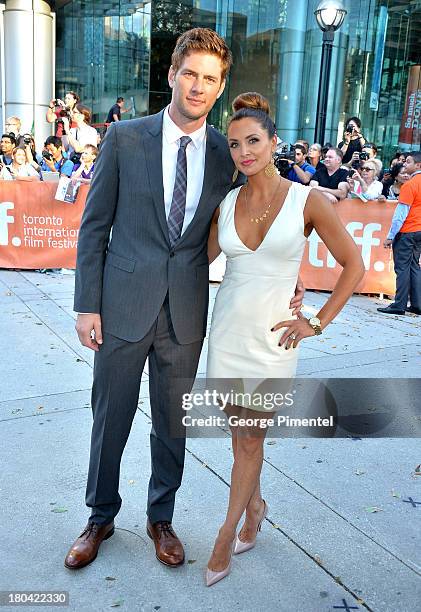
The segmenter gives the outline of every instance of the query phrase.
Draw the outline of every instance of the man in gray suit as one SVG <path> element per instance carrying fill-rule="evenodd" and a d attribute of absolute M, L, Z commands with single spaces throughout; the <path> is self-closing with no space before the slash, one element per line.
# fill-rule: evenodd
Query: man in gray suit
<path fill-rule="evenodd" d="M 175 494 L 181 483 L 185 452 L 184 430 L 176 437 L 171 427 L 182 419 L 181 397 L 193 383 L 206 330 L 208 303 L 208 267 L 207 242 L 211 220 L 216 207 L 237 183 L 235 170 L 225 138 L 206 123 L 206 117 L 224 89 L 226 76 L 231 64 L 231 54 L 224 40 L 211 30 L 196 27 L 179 37 L 172 58 L 169 79 L 172 95 L 171 105 L 156 115 L 111 125 L 101 148 L 80 229 L 78 249 L 74 310 L 79 313 L 76 328 L 82 344 L 96 351 L 92 395 L 93 423 L 86 503 L 92 509 L 88 525 L 69 550 L 64 563 L 70 569 L 79 569 L 95 559 L 101 542 L 114 533 L 114 519 L 120 508 L 119 481 L 120 461 L 137 407 L 141 377 L 145 362 L 148 357 L 152 427 L 150 437 L 152 473 L 149 484 L 147 511 L 147 533 L 153 539 L 158 560 L 171 567 L 184 563 L 184 548 L 172 528 Z"/>

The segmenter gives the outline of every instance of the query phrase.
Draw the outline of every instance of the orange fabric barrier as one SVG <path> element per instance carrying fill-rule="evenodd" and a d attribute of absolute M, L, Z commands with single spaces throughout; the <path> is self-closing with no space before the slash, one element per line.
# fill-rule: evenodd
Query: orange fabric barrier
<path fill-rule="evenodd" d="M 0 267 L 29 269 L 46 268 L 75 268 L 77 243 L 80 221 L 89 187 L 88 185 L 81 185 L 75 204 L 61 202 L 54 199 L 58 183 L 46 182 L 0 181 Z"/>
<path fill-rule="evenodd" d="M 392 250 L 383 248 L 383 242 L 387 236 L 397 202 L 385 202 L 371 201 L 364 203 L 359 200 L 346 199 L 337 203 L 336 210 L 351 236 L 360 248 L 366 270 L 365 276 L 356 291 L 362 293 L 384 293 L 390 295 L 395 294 L 395 278 L 392 255 Z M 332 290 L 342 268 L 335 261 L 315 231 L 313 231 L 307 243 L 300 272 L 305 287 L 309 289 Z"/>
<path fill-rule="evenodd" d="M 0 267 L 29 269 L 42 268 L 75 268 L 78 231 L 89 185 L 81 185 L 77 200 L 73 205 L 54 200 L 57 185 L 52 183 L 28 183 L 16 181 L 0 181 Z M 361 249 L 367 272 L 358 289 L 362 293 L 385 293 L 391 295 L 395 293 L 395 278 L 391 250 L 383 249 L 383 243 L 389 229 L 396 202 L 373 202 L 364 203 L 359 200 L 343 200 L 336 205 L 336 209 L 347 229 Z M 301 268 L 301 275 L 305 286 L 309 289 L 332 290 L 341 270 L 316 233 L 312 232 L 307 243 Z"/>

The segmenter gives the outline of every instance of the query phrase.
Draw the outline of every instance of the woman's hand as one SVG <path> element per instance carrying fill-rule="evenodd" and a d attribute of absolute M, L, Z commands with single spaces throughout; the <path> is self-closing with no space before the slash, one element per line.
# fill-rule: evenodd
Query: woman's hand
<path fill-rule="evenodd" d="M 282 321 L 276 324 L 272 329 L 273 332 L 285 327 L 287 328 L 281 337 L 278 345 L 281 346 L 285 343 L 285 349 L 289 349 L 291 347 L 296 348 L 299 342 L 304 338 L 314 336 L 315 332 L 309 323 L 307 318 L 301 313 L 298 313 L 296 320 L 292 320 Z"/>
<path fill-rule="evenodd" d="M 305 291 L 304 285 L 300 276 L 298 276 L 295 293 L 290 302 L 290 307 L 293 315 L 298 315 L 302 307 Z"/>

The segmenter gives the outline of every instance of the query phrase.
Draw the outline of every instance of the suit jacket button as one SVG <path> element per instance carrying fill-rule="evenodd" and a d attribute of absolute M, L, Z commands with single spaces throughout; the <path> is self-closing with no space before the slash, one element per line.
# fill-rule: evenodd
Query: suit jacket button
<path fill-rule="evenodd" d="M 175 254 L 174 251 L 170 251 L 169 255 L 171 256 L 169 257 L 174 257 Z"/>

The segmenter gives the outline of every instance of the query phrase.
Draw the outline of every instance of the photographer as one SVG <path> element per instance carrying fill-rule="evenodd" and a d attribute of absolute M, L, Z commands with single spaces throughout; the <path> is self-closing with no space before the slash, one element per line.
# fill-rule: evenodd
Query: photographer
<path fill-rule="evenodd" d="M 41 166 L 41 170 L 44 171 L 58 172 L 62 175 L 70 177 L 72 173 L 74 165 L 71 161 L 63 156 L 63 152 L 61 139 L 55 136 L 51 136 L 46 139 L 44 146 L 44 150 L 42 154 L 43 160 Z"/>
<path fill-rule="evenodd" d="M 16 146 L 16 140 L 11 134 L 6 133 L 2 135 L 0 143 L 0 152 L 1 150 L 0 159 L 0 163 L 6 166 L 11 164 L 13 159 L 11 154 Z"/>
<path fill-rule="evenodd" d="M 357 117 L 351 117 L 346 121 L 346 125 L 344 133 L 343 140 L 338 144 L 338 148 L 343 152 L 343 159 L 342 163 L 346 165 L 350 164 L 352 157 L 355 152 L 361 152 L 366 140 L 361 133 L 361 120 Z"/>
<path fill-rule="evenodd" d="M 14 147 L 12 154 L 12 163 L 8 166 L 3 167 L 0 173 L 0 179 L 6 180 L 38 181 L 40 178 L 39 174 L 28 161 L 25 149 L 24 147 Z"/>
<path fill-rule="evenodd" d="M 68 91 L 65 96 L 64 102 L 59 99 L 54 99 L 50 101 L 48 111 L 47 109 L 46 118 L 47 122 L 52 123 L 57 122 L 55 135 L 58 137 L 62 137 L 64 129 L 63 120 L 62 122 L 63 117 L 70 117 L 70 114 L 76 105 L 80 100 L 79 96 L 74 91 Z M 76 127 L 76 124 L 72 125 L 71 127 Z"/>
<path fill-rule="evenodd" d="M 34 139 L 32 135 L 27 133 L 22 136 L 23 141 L 21 146 L 25 149 L 27 159 L 29 164 L 39 173 L 41 169 L 42 157 L 37 154 L 35 148 L 35 143 Z"/>
<path fill-rule="evenodd" d="M 81 104 L 77 104 L 72 112 L 72 119 L 76 124 L 76 128 L 70 128 L 70 123 L 68 118 L 64 116 L 63 120 L 65 131 L 62 140 L 65 149 L 68 153 L 70 160 L 74 153 L 81 154 L 85 146 L 89 144 L 96 147 L 98 142 L 98 134 L 95 128 L 90 126 L 91 116 L 90 110 L 85 106 Z M 79 161 L 72 160 L 76 163 L 79 163 Z"/>
<path fill-rule="evenodd" d="M 295 144 L 295 160 L 292 162 L 290 162 L 290 169 L 287 178 L 292 181 L 307 185 L 310 181 L 316 171 L 314 167 L 310 164 L 305 161 L 305 157 L 307 152 L 305 146 L 299 144 Z"/>
<path fill-rule="evenodd" d="M 374 160 L 366 160 L 359 169 L 351 169 L 350 174 L 353 171 L 352 175 L 348 177 L 347 181 L 352 191 L 357 192 L 355 183 L 360 184 L 361 192 L 367 200 L 376 200 L 381 195 L 383 187 L 382 183 L 377 179 L 378 173 L 378 168 Z"/>
<path fill-rule="evenodd" d="M 327 152 L 324 159 L 324 166 L 315 173 L 310 182 L 310 186 L 325 193 L 334 204 L 339 200 L 347 197 L 349 186 L 347 181 L 348 175 L 348 170 L 341 168 L 343 154 L 340 149 L 332 147 Z"/>

